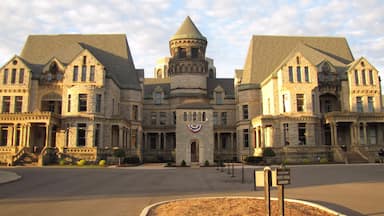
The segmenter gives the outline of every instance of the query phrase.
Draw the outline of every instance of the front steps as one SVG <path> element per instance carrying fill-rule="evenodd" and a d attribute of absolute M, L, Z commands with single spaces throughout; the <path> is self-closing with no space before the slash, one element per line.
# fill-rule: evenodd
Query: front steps
<path fill-rule="evenodd" d="M 347 164 L 358 163 L 368 163 L 368 160 L 367 160 L 360 155 L 359 153 L 355 152 L 346 152 L 345 155 L 345 161 Z"/>

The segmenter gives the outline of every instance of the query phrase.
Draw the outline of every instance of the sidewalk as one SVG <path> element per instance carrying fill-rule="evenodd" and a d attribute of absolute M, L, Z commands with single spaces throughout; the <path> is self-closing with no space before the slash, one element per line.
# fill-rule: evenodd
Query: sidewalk
<path fill-rule="evenodd" d="M 4 171 L 0 171 L 0 185 L 3 184 L 13 182 L 18 180 L 22 177 L 13 172 Z"/>

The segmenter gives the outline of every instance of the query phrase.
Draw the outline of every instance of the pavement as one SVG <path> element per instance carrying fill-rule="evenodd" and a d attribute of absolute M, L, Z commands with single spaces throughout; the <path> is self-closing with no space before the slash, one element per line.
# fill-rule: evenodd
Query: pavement
<path fill-rule="evenodd" d="M 13 172 L 5 171 L 0 171 L 0 185 L 3 184 L 10 183 L 18 180 L 21 179 L 21 176 Z"/>
<path fill-rule="evenodd" d="M 154 203 L 167 200 L 201 197 L 236 196 L 250 196 L 263 197 L 263 192 L 261 188 L 253 192 L 253 169 L 262 170 L 263 167 L 245 166 L 245 184 L 241 180 L 241 166 L 235 166 L 235 178 L 228 174 L 227 169 L 219 170 L 215 167 L 205 168 L 167 168 L 160 164 L 146 164 L 138 167 L 101 168 L 55 168 L 51 167 L 35 168 L 27 168 L 21 167 L 0 169 L 1 172 L 13 172 L 17 175 L 23 176 L 23 180 L 8 184 L 0 185 L 0 215 L 28 215 L 32 216 L 51 215 L 59 216 L 92 214 L 92 216 L 104 215 L 119 216 L 137 216 L 147 206 Z M 380 164 L 363 164 L 351 165 L 340 164 L 336 165 L 319 165 L 291 166 L 292 184 L 286 187 L 286 198 L 305 200 L 325 206 L 346 215 L 359 216 L 368 215 L 375 216 L 384 215 L 384 208 L 382 204 L 384 187 L 384 166 Z M 272 189 L 272 197 L 277 197 L 277 191 Z"/>

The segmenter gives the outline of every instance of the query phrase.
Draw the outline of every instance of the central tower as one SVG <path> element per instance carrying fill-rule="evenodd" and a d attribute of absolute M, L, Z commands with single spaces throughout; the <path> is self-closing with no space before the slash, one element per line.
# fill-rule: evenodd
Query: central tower
<path fill-rule="evenodd" d="M 184 96 L 202 98 L 207 96 L 207 87 L 208 63 L 205 58 L 205 54 L 207 43 L 206 37 L 203 36 L 192 21 L 188 15 L 177 31 L 171 38 L 169 44 L 171 57 L 169 61 L 169 75 L 171 79 L 171 96 L 176 97 L 186 97 Z"/>

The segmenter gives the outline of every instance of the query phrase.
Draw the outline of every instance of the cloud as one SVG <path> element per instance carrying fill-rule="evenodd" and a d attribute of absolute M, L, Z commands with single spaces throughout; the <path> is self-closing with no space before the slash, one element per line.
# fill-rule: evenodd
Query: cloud
<path fill-rule="evenodd" d="M 384 17 L 382 13 L 384 6 L 380 0 L 361 0 L 341 1 L 336 0 L 322 1 L 312 1 L 304 0 L 296 1 L 282 0 L 276 1 L 228 0 L 210 0 L 179 1 L 171 0 L 112 0 L 106 1 L 102 0 L 80 1 L 73 0 L 59 1 L 37 0 L 26 1 L 18 0 L 3 0 L 0 9 L 0 65 L 4 64 L 15 54 L 19 54 L 27 36 L 31 34 L 42 34 L 77 33 L 87 34 L 104 33 L 126 33 L 136 67 L 145 69 L 147 76 L 152 76 L 154 67 L 157 59 L 169 55 L 168 41 L 175 32 L 186 16 L 190 15 L 195 23 L 208 40 L 207 55 L 214 58 L 218 76 L 225 77 L 233 77 L 235 68 L 242 68 L 251 36 L 255 34 L 343 36 L 347 38 L 355 57 L 364 56 L 382 72 L 384 68 L 384 31 Z"/>

